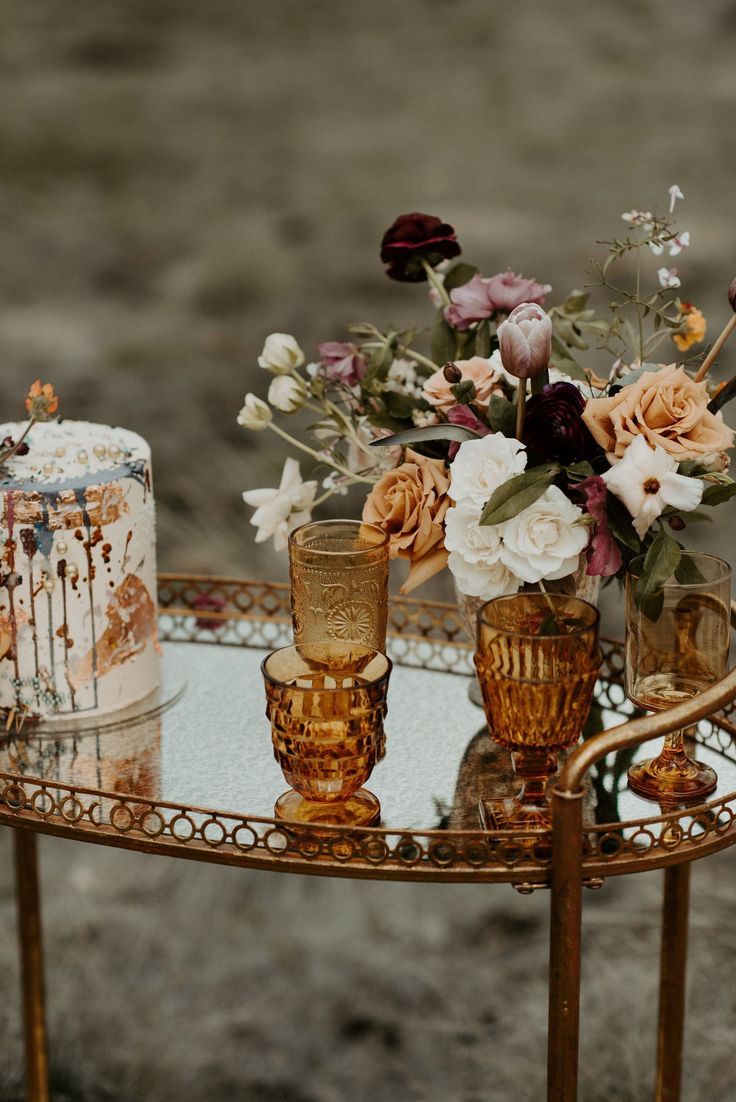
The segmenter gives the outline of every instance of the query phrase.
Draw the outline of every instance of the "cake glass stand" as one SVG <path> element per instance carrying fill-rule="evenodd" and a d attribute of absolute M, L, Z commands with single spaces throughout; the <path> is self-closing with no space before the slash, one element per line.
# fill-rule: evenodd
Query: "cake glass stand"
<path fill-rule="evenodd" d="M 370 777 L 383 811 L 382 826 L 370 828 L 318 827 L 275 820 L 273 808 L 284 782 L 273 755 L 259 666 L 264 653 L 290 642 L 289 595 L 285 585 L 217 578 L 163 575 L 160 580 L 160 629 L 164 654 L 163 708 L 126 721 L 49 736 L 49 728 L 30 726 L 0 738 L 0 822 L 15 828 L 23 969 L 29 1099 L 44 1101 L 47 1089 L 35 832 L 205 861 L 288 872 L 381 879 L 509 883 L 522 892 L 551 887 L 549 1098 L 561 1102 L 576 1099 L 581 902 L 582 886 L 599 887 L 607 876 L 666 868 L 659 1067 L 664 1099 L 678 1099 L 689 862 L 736 842 L 736 754 L 732 742 L 736 671 L 706 693 L 669 712 L 638 718 L 624 695 L 622 645 L 604 641 L 604 665 L 585 741 L 570 754 L 552 791 L 553 831 L 480 830 L 478 802 L 508 794 L 516 783 L 507 753 L 490 743 L 482 716 L 466 696 L 473 657 L 454 606 L 408 599 L 393 602 L 389 615 L 389 652 L 396 663 L 389 690 L 386 756 Z M 701 759 L 711 763 L 720 777 L 717 791 L 697 807 L 662 809 L 658 815 L 625 785 L 630 762 L 648 753 L 644 743 L 676 725 L 689 727 Z"/>

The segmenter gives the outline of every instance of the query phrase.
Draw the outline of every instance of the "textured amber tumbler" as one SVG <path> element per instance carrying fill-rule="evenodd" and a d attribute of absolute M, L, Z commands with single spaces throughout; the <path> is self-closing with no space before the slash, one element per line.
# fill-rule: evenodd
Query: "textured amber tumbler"
<path fill-rule="evenodd" d="M 391 660 L 372 648 L 350 643 L 327 643 L 287 647 L 272 653 L 262 662 L 274 754 L 291 789 L 276 802 L 275 815 L 290 821 L 344 825 L 371 825 L 380 821 L 380 805 L 376 796 L 361 787 L 385 753 L 384 721 Z"/>
<path fill-rule="evenodd" d="M 557 753 L 577 743 L 587 718 L 601 661 L 598 637 L 599 614 L 597 608 L 578 598 L 544 593 L 524 593 L 496 598 L 485 604 L 479 612 L 476 663 L 491 739 L 511 751 L 513 767 L 523 784 L 517 797 L 486 802 L 494 826 L 527 825 L 533 828 L 548 828 L 552 818 L 546 790 L 548 780 L 557 771 Z"/>
<path fill-rule="evenodd" d="M 644 556 L 632 560 L 627 573 L 626 610 L 626 690 L 630 699 L 644 709 L 663 710 L 698 694 L 726 674 L 730 636 L 731 567 L 721 559 L 704 553 L 684 552 L 675 575 L 663 586 L 662 609 L 639 608 L 636 601 L 636 587 L 644 565 Z M 663 749 L 657 757 L 633 764 L 629 771 L 629 785 L 637 794 L 653 800 L 683 802 L 697 800 L 714 791 L 718 777 L 712 768 L 689 757 L 684 747 L 682 730 L 666 736 Z"/>
<path fill-rule="evenodd" d="M 295 643 L 317 643 L 327 640 L 338 640 L 362 643 L 379 651 L 385 651 L 388 602 L 388 571 L 389 541 L 387 533 L 377 526 L 354 520 L 329 520 L 304 525 L 292 531 L 289 541 L 292 617 Z"/>

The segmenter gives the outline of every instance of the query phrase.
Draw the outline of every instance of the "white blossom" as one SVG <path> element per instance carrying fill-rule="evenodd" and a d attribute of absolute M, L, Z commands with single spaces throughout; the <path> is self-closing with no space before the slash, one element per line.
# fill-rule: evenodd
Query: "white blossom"
<path fill-rule="evenodd" d="M 451 481 L 449 495 L 454 502 L 467 501 L 481 509 L 499 486 L 525 469 L 527 459 L 525 446 L 517 440 L 497 432 L 476 440 L 469 440 L 462 443 L 451 466 Z"/>
<path fill-rule="evenodd" d="M 659 445 L 652 448 L 643 436 L 637 435 L 628 447 L 622 459 L 602 476 L 609 490 L 623 502 L 633 519 L 633 525 L 641 540 L 667 505 L 684 512 L 695 510 L 701 502 L 704 486 L 702 480 L 677 473 L 677 460 Z"/>
<path fill-rule="evenodd" d="M 385 381 L 384 388 L 393 392 L 411 397 L 421 398 L 423 391 L 423 380 L 418 377 L 415 363 L 409 359 L 398 358 L 393 360 Z"/>
<path fill-rule="evenodd" d="M 242 427 L 254 431 L 260 431 L 268 427 L 273 418 L 272 412 L 267 404 L 253 393 L 247 393 L 244 399 L 244 403 L 237 418 L 237 423 Z"/>
<path fill-rule="evenodd" d="M 664 289 L 673 289 L 680 286 L 681 282 L 677 275 L 677 269 L 673 268 L 669 269 L 665 267 L 661 267 L 657 273 L 660 285 Z"/>
<path fill-rule="evenodd" d="M 413 424 L 417 427 L 429 427 L 438 424 L 440 419 L 436 412 L 426 410 L 416 409 L 412 411 L 411 417 Z"/>
<path fill-rule="evenodd" d="M 648 231 L 652 228 L 652 216 L 651 212 L 643 212 L 633 209 L 630 212 L 624 212 L 621 216 L 622 220 L 636 227 L 642 228 Z"/>
<path fill-rule="evenodd" d="M 669 256 L 676 256 L 680 254 L 684 248 L 688 247 L 690 243 L 690 235 L 689 231 L 684 231 L 676 236 L 669 242 Z"/>
<path fill-rule="evenodd" d="M 275 408 L 286 413 L 293 413 L 302 408 L 307 396 L 307 390 L 304 382 L 300 379 L 290 375 L 276 375 L 271 382 L 268 391 L 268 401 Z"/>
<path fill-rule="evenodd" d="M 580 555 L 588 543 L 588 529 L 581 522 L 582 510 L 571 502 L 559 488 L 552 486 L 536 501 L 500 527 L 503 541 L 501 560 L 508 569 L 525 582 L 534 583 L 544 580 L 555 580 L 574 573 L 579 564 Z"/>
<path fill-rule="evenodd" d="M 669 212 L 672 214 L 678 199 L 684 199 L 684 195 L 678 184 L 673 184 L 668 190 L 670 201 Z"/>
<path fill-rule="evenodd" d="M 305 356 L 294 337 L 288 334 L 274 333 L 267 337 L 261 354 L 258 358 L 259 366 L 276 374 L 288 374 L 303 365 L 305 361 Z"/>
<path fill-rule="evenodd" d="M 286 549 L 290 531 L 311 519 L 311 512 L 317 487 L 316 481 L 302 481 L 299 462 L 290 457 L 286 459 L 279 487 L 249 490 L 243 493 L 244 503 L 256 509 L 249 523 L 258 529 L 255 540 L 258 544 L 273 537 L 275 550 L 282 551 Z"/>

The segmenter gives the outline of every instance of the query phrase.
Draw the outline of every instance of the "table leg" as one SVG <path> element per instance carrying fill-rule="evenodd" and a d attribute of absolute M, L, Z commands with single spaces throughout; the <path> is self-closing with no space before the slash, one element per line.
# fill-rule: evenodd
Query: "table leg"
<path fill-rule="evenodd" d="M 548 1102 L 577 1102 L 580 997 L 582 916 L 582 795 L 553 791 L 553 834 L 550 934 L 548 1053 Z"/>
<path fill-rule="evenodd" d="M 686 992 L 685 988 L 690 884 L 690 863 L 669 866 L 665 871 L 660 964 L 659 1015 L 657 1057 L 656 1102 L 679 1102 L 681 1094 L 681 1075 Z"/>
<path fill-rule="evenodd" d="M 36 835 L 32 830 L 14 829 L 17 910 L 23 995 L 23 1010 L 26 1065 L 26 1097 L 29 1102 L 49 1102 L 45 1017 L 42 941 Z"/>

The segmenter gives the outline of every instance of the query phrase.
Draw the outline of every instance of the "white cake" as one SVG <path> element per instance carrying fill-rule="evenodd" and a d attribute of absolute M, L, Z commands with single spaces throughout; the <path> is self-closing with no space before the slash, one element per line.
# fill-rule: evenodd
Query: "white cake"
<path fill-rule="evenodd" d="M 22 718 L 88 717 L 124 708 L 149 696 L 160 683 L 160 668 L 156 626 L 155 516 L 149 447 L 141 437 L 124 429 L 67 420 L 34 424 L 27 439 L 28 454 L 11 456 L 0 472 L 0 707 Z M 18 440 L 24 425 L 0 424 L 0 436 Z"/>

